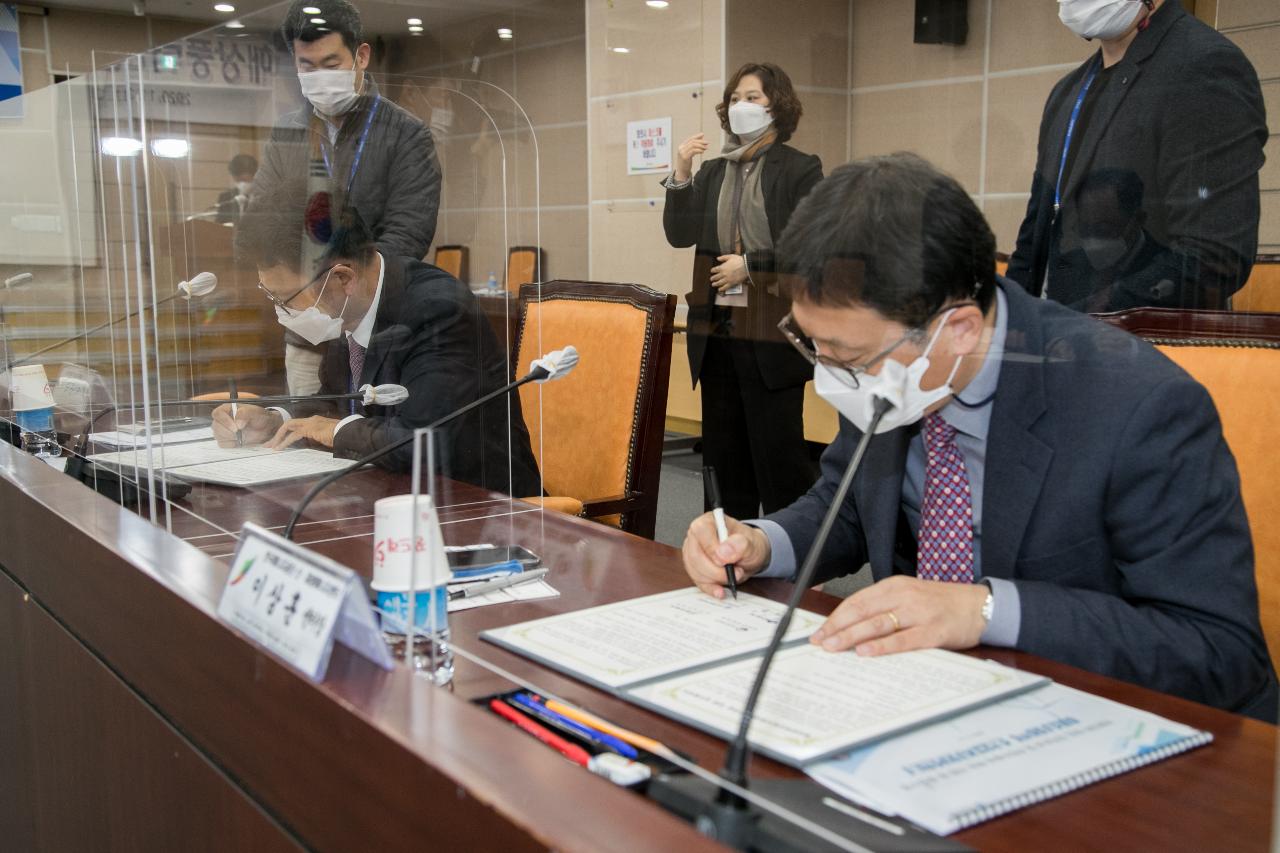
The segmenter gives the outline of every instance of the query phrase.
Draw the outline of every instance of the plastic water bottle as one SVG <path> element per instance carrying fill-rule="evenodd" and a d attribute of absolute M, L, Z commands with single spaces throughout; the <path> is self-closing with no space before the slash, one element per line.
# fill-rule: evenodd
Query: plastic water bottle
<path fill-rule="evenodd" d="M 491 295 L 497 295 L 499 290 L 499 284 L 494 272 L 490 271 L 488 275 L 487 284 L 487 292 Z"/>
<path fill-rule="evenodd" d="M 53 407 L 15 412 L 15 419 L 21 432 L 21 447 L 27 452 L 42 458 L 53 458 L 61 456 L 61 450 L 53 424 Z"/>

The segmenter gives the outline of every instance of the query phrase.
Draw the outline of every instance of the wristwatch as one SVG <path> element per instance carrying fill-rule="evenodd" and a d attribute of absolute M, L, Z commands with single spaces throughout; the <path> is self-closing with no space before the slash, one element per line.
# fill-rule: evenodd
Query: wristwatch
<path fill-rule="evenodd" d="M 990 583 L 985 580 L 978 581 L 986 586 L 988 590 L 981 611 L 981 615 L 985 624 L 990 624 L 994 611 L 994 599 Z"/>

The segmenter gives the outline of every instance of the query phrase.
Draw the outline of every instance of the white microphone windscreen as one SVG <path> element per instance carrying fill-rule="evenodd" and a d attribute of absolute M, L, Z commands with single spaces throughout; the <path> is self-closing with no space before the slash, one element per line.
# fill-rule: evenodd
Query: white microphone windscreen
<path fill-rule="evenodd" d="M 376 386 L 365 384 L 360 389 L 364 396 L 362 401 L 364 405 L 380 405 L 385 406 L 396 405 L 406 400 L 410 393 L 405 386 L 393 384 L 384 384 Z"/>
<path fill-rule="evenodd" d="M 562 378 L 567 375 L 580 361 L 579 353 L 573 345 L 568 345 L 562 349 L 549 352 L 541 358 L 534 360 L 531 365 L 531 370 L 541 367 L 548 372 L 547 376 L 535 381 L 542 383 Z"/>
<path fill-rule="evenodd" d="M 185 299 L 204 296 L 214 291 L 218 283 L 218 279 L 214 273 L 205 271 L 198 274 L 188 281 L 181 281 L 178 286 Z"/>

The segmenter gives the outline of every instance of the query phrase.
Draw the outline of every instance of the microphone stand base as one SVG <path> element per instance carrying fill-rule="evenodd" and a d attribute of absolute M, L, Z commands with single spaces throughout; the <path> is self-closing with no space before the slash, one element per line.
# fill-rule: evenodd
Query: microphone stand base
<path fill-rule="evenodd" d="M 750 791 L 810 821 L 851 843 L 844 848 L 794 823 L 747 803 L 744 809 L 723 801 L 722 790 L 701 778 L 688 774 L 661 774 L 650 781 L 645 796 L 693 825 L 702 833 L 736 850 L 776 853 L 818 853 L 860 849 L 890 853 L 917 851 L 924 853 L 971 853 L 973 848 L 927 832 L 907 822 L 868 812 L 865 808 L 850 804 L 809 779 L 771 780 L 752 780 Z M 869 815 L 875 823 L 852 816 L 860 813 Z"/>

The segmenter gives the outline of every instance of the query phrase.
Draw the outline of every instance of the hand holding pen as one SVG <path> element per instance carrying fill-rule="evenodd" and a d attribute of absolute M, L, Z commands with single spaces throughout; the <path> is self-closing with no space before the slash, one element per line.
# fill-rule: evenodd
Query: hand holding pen
<path fill-rule="evenodd" d="M 729 538 L 723 509 L 721 503 L 719 487 L 714 468 L 707 465 L 704 469 L 704 486 L 706 490 L 708 501 L 711 505 L 718 538 L 721 544 Z M 737 600 L 737 590 L 735 566 L 727 563 L 724 567 L 726 575 L 727 585 L 734 599 Z"/>

